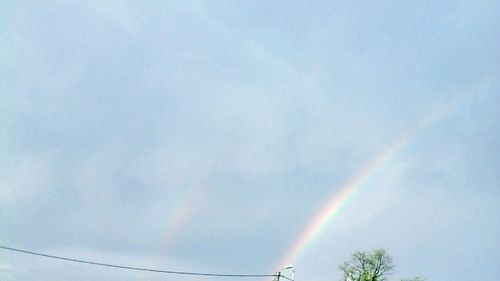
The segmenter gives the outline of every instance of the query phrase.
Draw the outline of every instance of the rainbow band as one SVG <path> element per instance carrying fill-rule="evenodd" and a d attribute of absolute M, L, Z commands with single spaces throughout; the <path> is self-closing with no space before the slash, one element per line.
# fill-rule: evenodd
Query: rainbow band
<path fill-rule="evenodd" d="M 339 192 L 334 194 L 331 198 L 312 220 L 310 224 L 295 243 L 286 256 L 282 264 L 294 263 L 305 251 L 309 244 L 310 244 L 320 236 L 335 218 L 339 216 L 345 208 L 360 191 L 384 165 L 391 160 L 404 145 L 404 142 L 399 142 L 394 145 L 392 145 L 383 153 L 376 158 L 368 165 L 364 168 L 346 184 L 341 188 Z"/>
<path fill-rule="evenodd" d="M 299 258 L 310 246 L 313 242 L 319 238 L 335 219 L 339 217 L 342 212 L 363 188 L 392 160 L 420 134 L 425 129 L 452 112 L 455 108 L 445 108 L 431 114 L 419 122 L 413 129 L 408 131 L 398 138 L 385 149 L 367 165 L 362 168 L 359 172 L 340 188 L 314 217 L 304 232 L 299 237 L 287 253 L 281 263 L 277 268 L 284 264 L 296 263 Z"/>

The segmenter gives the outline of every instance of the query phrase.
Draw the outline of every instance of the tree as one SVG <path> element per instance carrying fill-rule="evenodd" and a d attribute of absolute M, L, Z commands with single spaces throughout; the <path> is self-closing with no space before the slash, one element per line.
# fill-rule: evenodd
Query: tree
<path fill-rule="evenodd" d="M 338 267 L 343 273 L 342 281 L 383 281 L 387 280 L 387 275 L 393 274 L 394 265 L 391 257 L 382 249 L 376 249 L 371 254 L 363 251 L 359 251 L 352 255 L 351 260 Z M 420 278 L 416 278 L 414 279 L 403 279 L 400 281 L 424 281 Z"/>

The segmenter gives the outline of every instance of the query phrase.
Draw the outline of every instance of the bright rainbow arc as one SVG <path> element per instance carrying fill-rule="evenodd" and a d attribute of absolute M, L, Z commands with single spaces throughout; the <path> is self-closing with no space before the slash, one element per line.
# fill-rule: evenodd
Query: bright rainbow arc
<path fill-rule="evenodd" d="M 435 112 L 423 120 L 417 123 L 415 127 L 399 137 L 385 149 L 367 165 L 362 168 L 359 172 L 340 188 L 314 217 L 311 222 L 289 250 L 277 268 L 282 265 L 296 263 L 313 242 L 318 239 L 321 235 L 342 212 L 363 188 L 392 160 L 396 157 L 401 150 L 409 145 L 422 131 L 430 126 L 443 117 L 449 114 L 454 108 L 446 108 Z"/>
<path fill-rule="evenodd" d="M 362 188 L 376 173 L 376 171 L 386 164 L 402 147 L 404 143 L 397 143 L 380 155 L 364 168 L 346 184 L 342 187 L 340 191 L 334 194 L 321 210 L 312 220 L 310 224 L 295 243 L 286 256 L 282 264 L 287 264 L 294 263 L 305 251 L 308 245 L 322 234 L 329 225 L 331 221 L 340 215 L 342 211 L 352 200 L 355 196 Z"/>

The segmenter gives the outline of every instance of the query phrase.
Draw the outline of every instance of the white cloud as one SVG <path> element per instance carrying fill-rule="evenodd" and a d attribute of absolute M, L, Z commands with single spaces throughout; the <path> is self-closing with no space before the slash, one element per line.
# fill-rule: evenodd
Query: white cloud
<path fill-rule="evenodd" d="M 18 203 L 22 203 L 22 205 L 28 205 L 37 199 L 44 191 L 53 180 L 53 172 L 51 160 L 48 154 L 34 154 L 24 155 L 24 158 L 12 159 L 9 161 L 4 160 L 2 164 L 2 168 L 0 172 L 0 184 L 2 187 L 2 191 L 0 194 L 0 202 L 2 207 L 11 207 Z"/>
<path fill-rule="evenodd" d="M 110 23 L 111 25 L 132 35 L 136 35 L 140 31 L 139 18 L 137 8 L 139 7 L 133 7 L 130 3 L 126 1 L 105 0 L 103 1 L 90 1 L 89 5 L 92 11 L 106 22 Z"/>
<path fill-rule="evenodd" d="M 3 280 L 8 281 L 15 280 L 13 274 L 14 268 L 11 264 L 7 263 L 0 263 L 0 278 Z"/>

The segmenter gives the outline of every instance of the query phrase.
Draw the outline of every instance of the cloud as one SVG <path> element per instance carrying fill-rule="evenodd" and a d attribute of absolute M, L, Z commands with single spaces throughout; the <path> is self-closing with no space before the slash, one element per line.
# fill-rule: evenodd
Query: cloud
<path fill-rule="evenodd" d="M 135 8 L 127 2 L 109 0 L 103 1 L 93 1 L 89 2 L 90 9 L 94 12 L 90 14 L 97 15 L 107 22 L 121 30 L 133 35 L 139 33 L 139 17 Z"/>
<path fill-rule="evenodd" d="M 351 3 L 318 3 L 304 7 L 296 2 L 284 7 L 272 4 L 184 2 L 164 4 L 106 1 L 81 4 L 22 3 L 10 6 L 1 20 L 5 69 L 0 116 L 2 121 L 0 166 L 2 241 L 70 256 L 93 258 L 140 265 L 212 271 L 261 271 L 276 263 L 324 201 L 385 146 L 427 114 L 448 107 L 457 109 L 414 140 L 389 167 L 377 176 L 297 268 L 298 277 L 314 281 L 337 274 L 336 267 L 357 248 L 385 247 L 402 261 L 400 266 L 432 279 L 457 273 L 449 264 L 421 273 L 430 251 L 450 263 L 465 265 L 459 255 L 477 258 L 492 273 L 496 267 L 485 259 L 496 260 L 494 238 L 500 228 L 495 222 L 498 179 L 498 147 L 494 132 L 498 129 L 498 102 L 495 59 L 495 5 L 489 2 L 471 4 L 427 3 L 387 5 L 382 2 L 355 8 Z M 91 278 L 113 279 L 165 278 L 131 273 L 125 276 L 110 270 L 6 256 L 12 272 L 11 280 Z M 483 281 L 495 275 L 481 275 Z M 31 262 L 33 270 L 23 271 Z"/>
<path fill-rule="evenodd" d="M 2 279 L 3 280 L 9 281 L 11 280 L 15 280 L 13 274 L 14 268 L 11 264 L 7 263 L 0 263 L 0 276 Z"/>
<path fill-rule="evenodd" d="M 28 206 L 37 200 L 48 186 L 53 179 L 54 172 L 52 169 L 50 156 L 46 154 L 27 154 L 22 158 L 12 159 L 9 164 L 4 162 L 0 178 L 1 179 L 2 191 L 0 195 L 0 201 L 2 208 L 14 207 L 19 204 L 19 205 Z"/>

